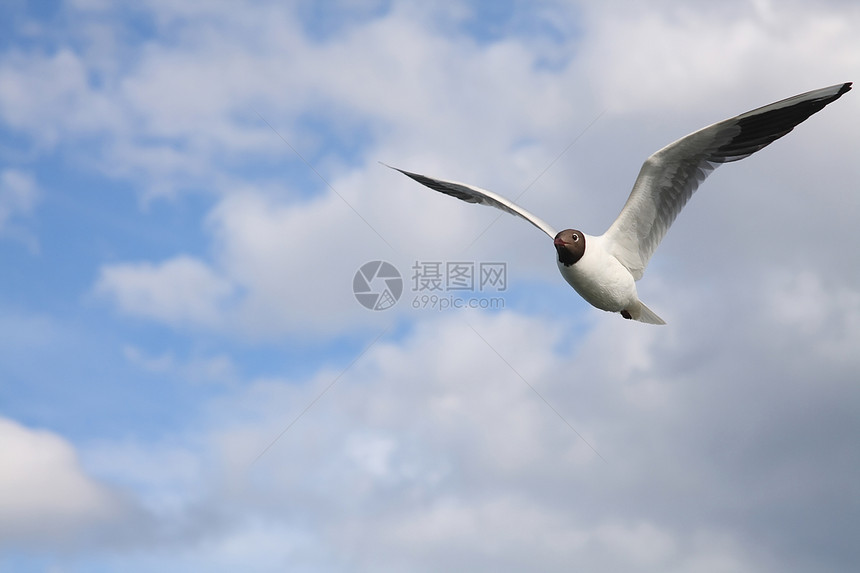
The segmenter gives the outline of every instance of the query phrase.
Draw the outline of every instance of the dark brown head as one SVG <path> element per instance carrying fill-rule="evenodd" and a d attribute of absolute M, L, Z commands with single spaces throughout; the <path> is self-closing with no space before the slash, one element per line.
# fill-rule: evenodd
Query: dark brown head
<path fill-rule="evenodd" d="M 568 266 L 572 265 L 581 259 L 585 251 L 585 235 L 580 231 L 571 229 L 567 229 L 558 233 L 554 239 L 554 244 L 558 254 L 558 259 L 564 266 Z"/>

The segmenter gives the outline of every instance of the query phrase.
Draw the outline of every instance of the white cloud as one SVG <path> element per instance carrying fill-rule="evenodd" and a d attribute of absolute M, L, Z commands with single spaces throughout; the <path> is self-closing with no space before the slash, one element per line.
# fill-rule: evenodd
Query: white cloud
<path fill-rule="evenodd" d="M 88 536 L 94 527 L 103 527 L 124 518 L 127 508 L 116 494 L 87 475 L 81 467 L 74 447 L 66 440 L 52 432 L 29 429 L 9 419 L 0 418 L 0 449 L 3 453 L 3 463 L 0 467 L 0 544 L 8 546 L 19 544 L 51 544 L 55 542 L 67 542 Z"/>
<path fill-rule="evenodd" d="M 184 359 L 178 358 L 170 351 L 156 355 L 151 355 L 142 349 L 132 345 L 126 345 L 123 349 L 123 354 L 129 362 L 147 371 L 155 373 L 170 373 L 175 374 L 187 380 L 197 382 L 213 382 L 230 383 L 237 380 L 236 365 L 230 357 L 224 354 L 207 356 L 195 354 Z"/>
<path fill-rule="evenodd" d="M 35 204 L 39 196 L 39 192 L 35 179 L 31 173 L 14 169 L 5 169 L 0 174 L 0 230 L 1 232 L 11 219 L 17 215 L 29 212 Z"/>
<path fill-rule="evenodd" d="M 64 138 L 77 138 L 109 130 L 116 130 L 120 124 L 118 102 L 111 100 L 108 94 L 92 88 L 87 79 L 87 66 L 80 56 L 69 49 L 64 48 L 49 56 L 16 52 L 6 53 L 0 63 L 0 116 L 7 125 L 28 133 L 42 146 L 54 146 Z"/>
<path fill-rule="evenodd" d="M 347 137 L 352 129 L 370 127 L 372 133 L 396 133 L 398 140 L 390 148 L 412 153 L 435 149 L 480 152 L 488 161 L 511 144 L 511 132 L 517 140 L 555 126 L 567 116 L 571 96 L 559 89 L 553 74 L 533 69 L 537 55 L 515 40 L 481 47 L 464 38 L 453 43 L 420 23 L 430 18 L 420 6 L 398 5 L 382 17 L 362 19 L 325 43 L 305 33 L 292 9 L 269 5 L 249 7 L 238 15 L 231 6 L 186 5 L 179 9 L 160 3 L 152 7 L 156 24 L 170 30 L 173 41 L 155 40 L 133 55 L 116 47 L 117 39 L 103 40 L 103 29 L 85 25 L 75 33 L 84 36 L 85 54 L 64 49 L 51 56 L 21 52 L 6 56 L 0 63 L 0 112 L 7 124 L 29 134 L 44 144 L 70 143 L 99 133 L 92 158 L 82 153 L 78 159 L 109 174 L 131 178 L 148 191 L 175 192 L 177 187 L 225 187 L 224 173 L 242 161 L 281 158 L 285 150 L 256 113 L 260 113 L 308 157 L 327 154 L 317 133 L 302 123 L 309 118 L 322 118 L 337 136 Z M 451 88 L 466 82 L 477 89 L 466 91 Z"/>
<path fill-rule="evenodd" d="M 659 7 L 623 2 L 608 2 L 589 6 L 586 12 L 589 24 L 590 74 L 610 107 L 620 111 L 647 110 L 651 113 L 701 110 L 712 112 L 714 106 L 706 103 L 731 102 L 733 106 L 756 105 L 746 98 L 755 93 L 785 95 L 853 79 L 847 76 L 860 65 L 860 46 L 851 34 L 851 24 L 860 14 L 843 5 L 825 6 L 792 2 L 776 4 L 766 1 L 714 5 L 706 3 L 665 4 Z"/>
<path fill-rule="evenodd" d="M 96 285 L 96 291 L 115 300 L 121 310 L 132 315 L 150 318 L 174 325 L 191 324 L 195 325 L 218 326 L 222 319 L 222 309 L 234 291 L 232 284 L 195 259 L 184 256 L 178 256 L 158 265 L 143 263 L 127 263 L 103 267 Z"/>
<path fill-rule="evenodd" d="M 842 284 L 840 279 L 826 281 L 808 269 L 793 275 L 780 273 L 769 276 L 763 286 L 768 292 L 768 310 L 774 322 L 781 325 L 795 336 L 800 335 L 812 342 L 810 346 L 822 356 L 838 363 L 855 363 L 860 366 L 855 346 L 860 337 L 860 287 Z"/>
<path fill-rule="evenodd" d="M 173 448 L 100 456 L 99 470 L 119 483 L 135 483 L 152 500 L 171 500 L 170 523 L 189 523 L 199 515 L 231 516 L 192 526 L 196 549 L 182 549 L 182 563 L 207 563 L 210 547 L 230 545 L 230 559 L 256 559 L 254 552 L 273 538 L 260 535 L 260 522 L 284 540 L 283 551 L 270 549 L 272 556 L 312 568 L 441 570 L 454 567 L 514 571 L 529 567 L 549 571 L 576 563 L 588 570 L 709 571 L 719 568 L 741 571 L 805 571 L 788 565 L 810 549 L 801 537 L 826 526 L 835 552 L 846 551 L 838 521 L 803 520 L 807 505 L 831 504 L 848 490 L 851 471 L 831 473 L 834 464 L 855 464 L 840 453 L 851 447 L 851 429 L 836 421 L 824 427 L 803 412 L 828 410 L 844 402 L 845 383 L 856 369 L 849 363 L 825 367 L 832 360 L 810 348 L 794 350 L 821 373 L 814 386 L 770 358 L 783 344 L 756 331 L 739 337 L 734 348 L 718 348 L 719 332 L 667 339 L 620 320 L 600 323 L 591 334 L 572 333 L 557 323 L 505 312 L 495 316 L 447 316 L 428 319 L 398 340 L 382 340 L 339 378 L 337 383 L 253 465 L 254 458 L 341 372 L 336 368 L 319 371 L 309 381 L 259 380 L 209 403 L 206 419 L 175 464 Z M 604 463 L 520 378 L 518 371 L 608 460 Z M 643 399 L 643 384 L 660 393 L 662 400 Z M 763 310 L 762 292 L 742 304 Z M 138 467 L 191 469 L 181 475 L 172 470 L 136 471 Z M 777 367 L 772 381 L 758 376 Z M 493 346 L 481 340 L 464 318 Z M 741 363 L 745 378 L 734 374 Z M 710 356 L 698 356 L 707 345 Z"/>
<path fill-rule="evenodd" d="M 42 193 L 31 171 L 9 168 L 0 170 L 0 238 L 8 237 L 23 243 L 32 254 L 38 254 L 40 247 L 39 240 L 24 222 L 26 216 L 30 215 L 36 205 L 41 198 Z"/>

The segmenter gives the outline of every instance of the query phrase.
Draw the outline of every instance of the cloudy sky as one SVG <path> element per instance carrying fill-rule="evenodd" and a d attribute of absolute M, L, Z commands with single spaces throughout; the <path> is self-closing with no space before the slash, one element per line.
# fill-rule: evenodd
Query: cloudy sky
<path fill-rule="evenodd" d="M 434 194 L 377 162 L 480 185 L 517 200 L 555 226 L 601 234 L 621 208 L 643 159 L 660 147 L 697 128 L 788 96 L 860 77 L 860 7 L 851 1 L 603 2 L 460 1 L 444 3 L 364 1 L 250 3 L 154 0 L 125 4 L 98 0 L 6 1 L 0 27 L 0 571 L 364 571 L 849 572 L 857 569 L 860 520 L 860 254 L 856 228 L 860 215 L 860 98 L 855 89 L 764 151 L 715 171 L 678 219 L 639 285 L 640 297 L 669 323 L 664 328 L 630 322 L 587 306 L 560 278 L 546 236 L 520 220 Z M 434 310 L 413 279 L 435 263 L 504 263 L 507 288 L 438 293 L 494 303 L 497 309 Z M 403 274 L 403 296 L 390 310 L 367 311 L 352 294 L 355 271 L 374 259 L 391 262 Z"/>

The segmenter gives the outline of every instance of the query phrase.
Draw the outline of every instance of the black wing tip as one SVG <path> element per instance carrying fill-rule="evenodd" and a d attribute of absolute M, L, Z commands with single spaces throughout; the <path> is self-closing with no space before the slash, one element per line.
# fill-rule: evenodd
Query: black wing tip
<path fill-rule="evenodd" d="M 828 104 L 838 99 L 843 95 L 852 89 L 853 82 L 845 82 L 839 86 L 839 88 L 837 92 L 827 98 L 826 99 Z"/>
<path fill-rule="evenodd" d="M 401 169 L 388 164 L 380 160 L 381 161 L 378 161 L 379 164 L 393 170 L 406 174 L 407 172 Z"/>
<path fill-rule="evenodd" d="M 385 166 L 402 174 L 422 184 L 427 185 L 426 180 L 429 180 L 429 178 L 420 174 L 407 171 L 384 163 L 380 162 Z"/>
<path fill-rule="evenodd" d="M 451 195 L 453 194 L 448 187 L 443 184 L 446 182 L 441 182 L 427 176 L 407 171 L 384 163 L 380 161 L 381 164 L 403 174 L 417 182 L 430 188 L 437 191 Z"/>
<path fill-rule="evenodd" d="M 417 173 L 411 172 L 405 170 L 385 163 L 381 161 L 379 161 L 380 164 L 391 169 L 400 173 L 422 184 L 426 185 L 428 184 L 421 180 L 428 180 L 431 179 L 423 175 Z"/>
<path fill-rule="evenodd" d="M 717 149 L 712 160 L 722 163 L 742 159 L 762 149 L 790 132 L 798 125 L 852 89 L 852 82 L 845 82 L 794 97 L 745 114 L 736 122 L 741 131 L 728 142 Z M 781 106 L 774 109 L 766 109 L 774 105 Z M 779 105 L 794 100 L 790 105 Z"/>
<path fill-rule="evenodd" d="M 462 190 L 466 188 L 460 184 L 447 181 L 439 180 L 420 174 L 411 172 L 395 167 L 386 164 L 380 161 L 381 164 L 405 175 L 415 181 L 433 190 L 456 198 L 469 203 L 481 203 L 481 199 L 470 193 Z"/>

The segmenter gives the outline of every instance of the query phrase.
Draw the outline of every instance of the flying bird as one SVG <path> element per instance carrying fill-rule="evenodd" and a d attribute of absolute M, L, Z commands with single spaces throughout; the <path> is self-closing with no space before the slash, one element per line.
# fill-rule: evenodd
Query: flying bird
<path fill-rule="evenodd" d="M 795 127 L 850 90 L 853 83 L 847 82 L 794 96 L 705 127 L 670 144 L 651 155 L 644 163 L 620 214 L 605 233 L 594 237 L 575 229 L 556 230 L 546 222 L 498 194 L 467 184 L 439 179 L 387 166 L 434 190 L 468 202 L 494 207 L 525 219 L 552 238 L 557 254 L 557 264 L 562 275 L 578 294 L 593 306 L 604 311 L 619 313 L 625 318 L 652 324 L 666 324 L 663 320 L 639 300 L 635 284 L 642 276 L 651 257 L 676 217 L 698 187 L 714 169 L 721 164 L 746 158 L 792 131 Z"/>

